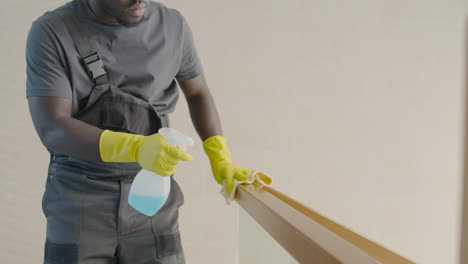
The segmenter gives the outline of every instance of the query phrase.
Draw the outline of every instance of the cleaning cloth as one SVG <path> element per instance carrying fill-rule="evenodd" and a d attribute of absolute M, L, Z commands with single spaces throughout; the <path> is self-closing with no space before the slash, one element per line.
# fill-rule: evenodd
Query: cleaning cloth
<path fill-rule="evenodd" d="M 234 182 L 233 187 L 231 194 L 228 194 L 227 190 L 226 181 L 223 181 L 223 186 L 220 192 L 224 197 L 228 205 L 234 200 L 234 196 L 239 184 L 252 184 L 256 187 L 256 191 L 262 188 L 263 186 L 268 185 L 272 182 L 271 177 L 270 177 L 264 173 L 255 171 L 251 171 L 253 172 L 247 175 L 246 175 L 249 179 L 250 180 L 240 181 L 236 180 L 238 179 L 233 179 Z"/>

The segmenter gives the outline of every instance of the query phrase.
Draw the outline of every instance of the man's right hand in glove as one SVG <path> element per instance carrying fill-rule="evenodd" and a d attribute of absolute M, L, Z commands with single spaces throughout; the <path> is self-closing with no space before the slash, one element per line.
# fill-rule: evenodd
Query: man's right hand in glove
<path fill-rule="evenodd" d="M 176 166 L 180 160 L 187 161 L 192 161 L 193 157 L 188 153 L 184 151 L 179 147 L 174 146 L 168 143 L 164 137 L 158 133 L 147 136 L 104 130 L 100 137 L 99 148 L 102 160 L 106 162 L 137 162 L 145 169 L 156 173 L 162 176 L 169 176 L 173 174 Z"/>

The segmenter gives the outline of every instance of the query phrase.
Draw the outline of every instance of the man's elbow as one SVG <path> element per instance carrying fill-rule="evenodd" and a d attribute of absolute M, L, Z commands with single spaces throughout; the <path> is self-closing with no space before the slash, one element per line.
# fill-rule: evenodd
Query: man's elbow
<path fill-rule="evenodd" d="M 40 139 L 42 144 L 48 149 L 52 149 L 52 150 L 56 149 L 57 145 L 61 140 L 59 139 L 63 138 L 63 126 L 58 123 L 54 123 L 56 124 L 44 124 L 36 126 L 36 131 Z"/>
<path fill-rule="evenodd" d="M 47 148 L 48 149 L 52 149 L 52 147 L 54 140 L 54 135 L 53 137 L 54 132 L 50 130 L 44 129 L 36 129 L 36 131 L 41 142 L 43 146 Z"/>

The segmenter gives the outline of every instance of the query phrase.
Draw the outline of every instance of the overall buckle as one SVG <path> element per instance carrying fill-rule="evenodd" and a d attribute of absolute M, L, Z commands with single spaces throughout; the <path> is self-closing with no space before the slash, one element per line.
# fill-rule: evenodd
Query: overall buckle
<path fill-rule="evenodd" d="M 84 57 L 84 60 L 88 73 L 93 80 L 95 80 L 101 76 L 106 75 L 106 71 L 105 71 L 103 63 L 100 57 L 97 52 L 94 52 Z"/>

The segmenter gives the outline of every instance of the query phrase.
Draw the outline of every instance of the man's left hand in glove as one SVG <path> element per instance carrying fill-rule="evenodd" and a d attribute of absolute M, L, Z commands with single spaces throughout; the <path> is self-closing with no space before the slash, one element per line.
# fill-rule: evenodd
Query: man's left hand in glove
<path fill-rule="evenodd" d="M 207 139 L 203 142 L 203 145 L 205 152 L 209 158 L 211 165 L 213 175 L 218 184 L 223 184 L 223 181 L 226 181 L 227 190 L 229 194 L 231 193 L 234 185 L 234 179 L 241 181 L 249 180 L 250 179 L 246 176 L 252 173 L 252 171 L 240 167 L 232 163 L 232 161 L 229 149 L 227 145 L 227 140 L 222 136 L 214 136 Z"/>

